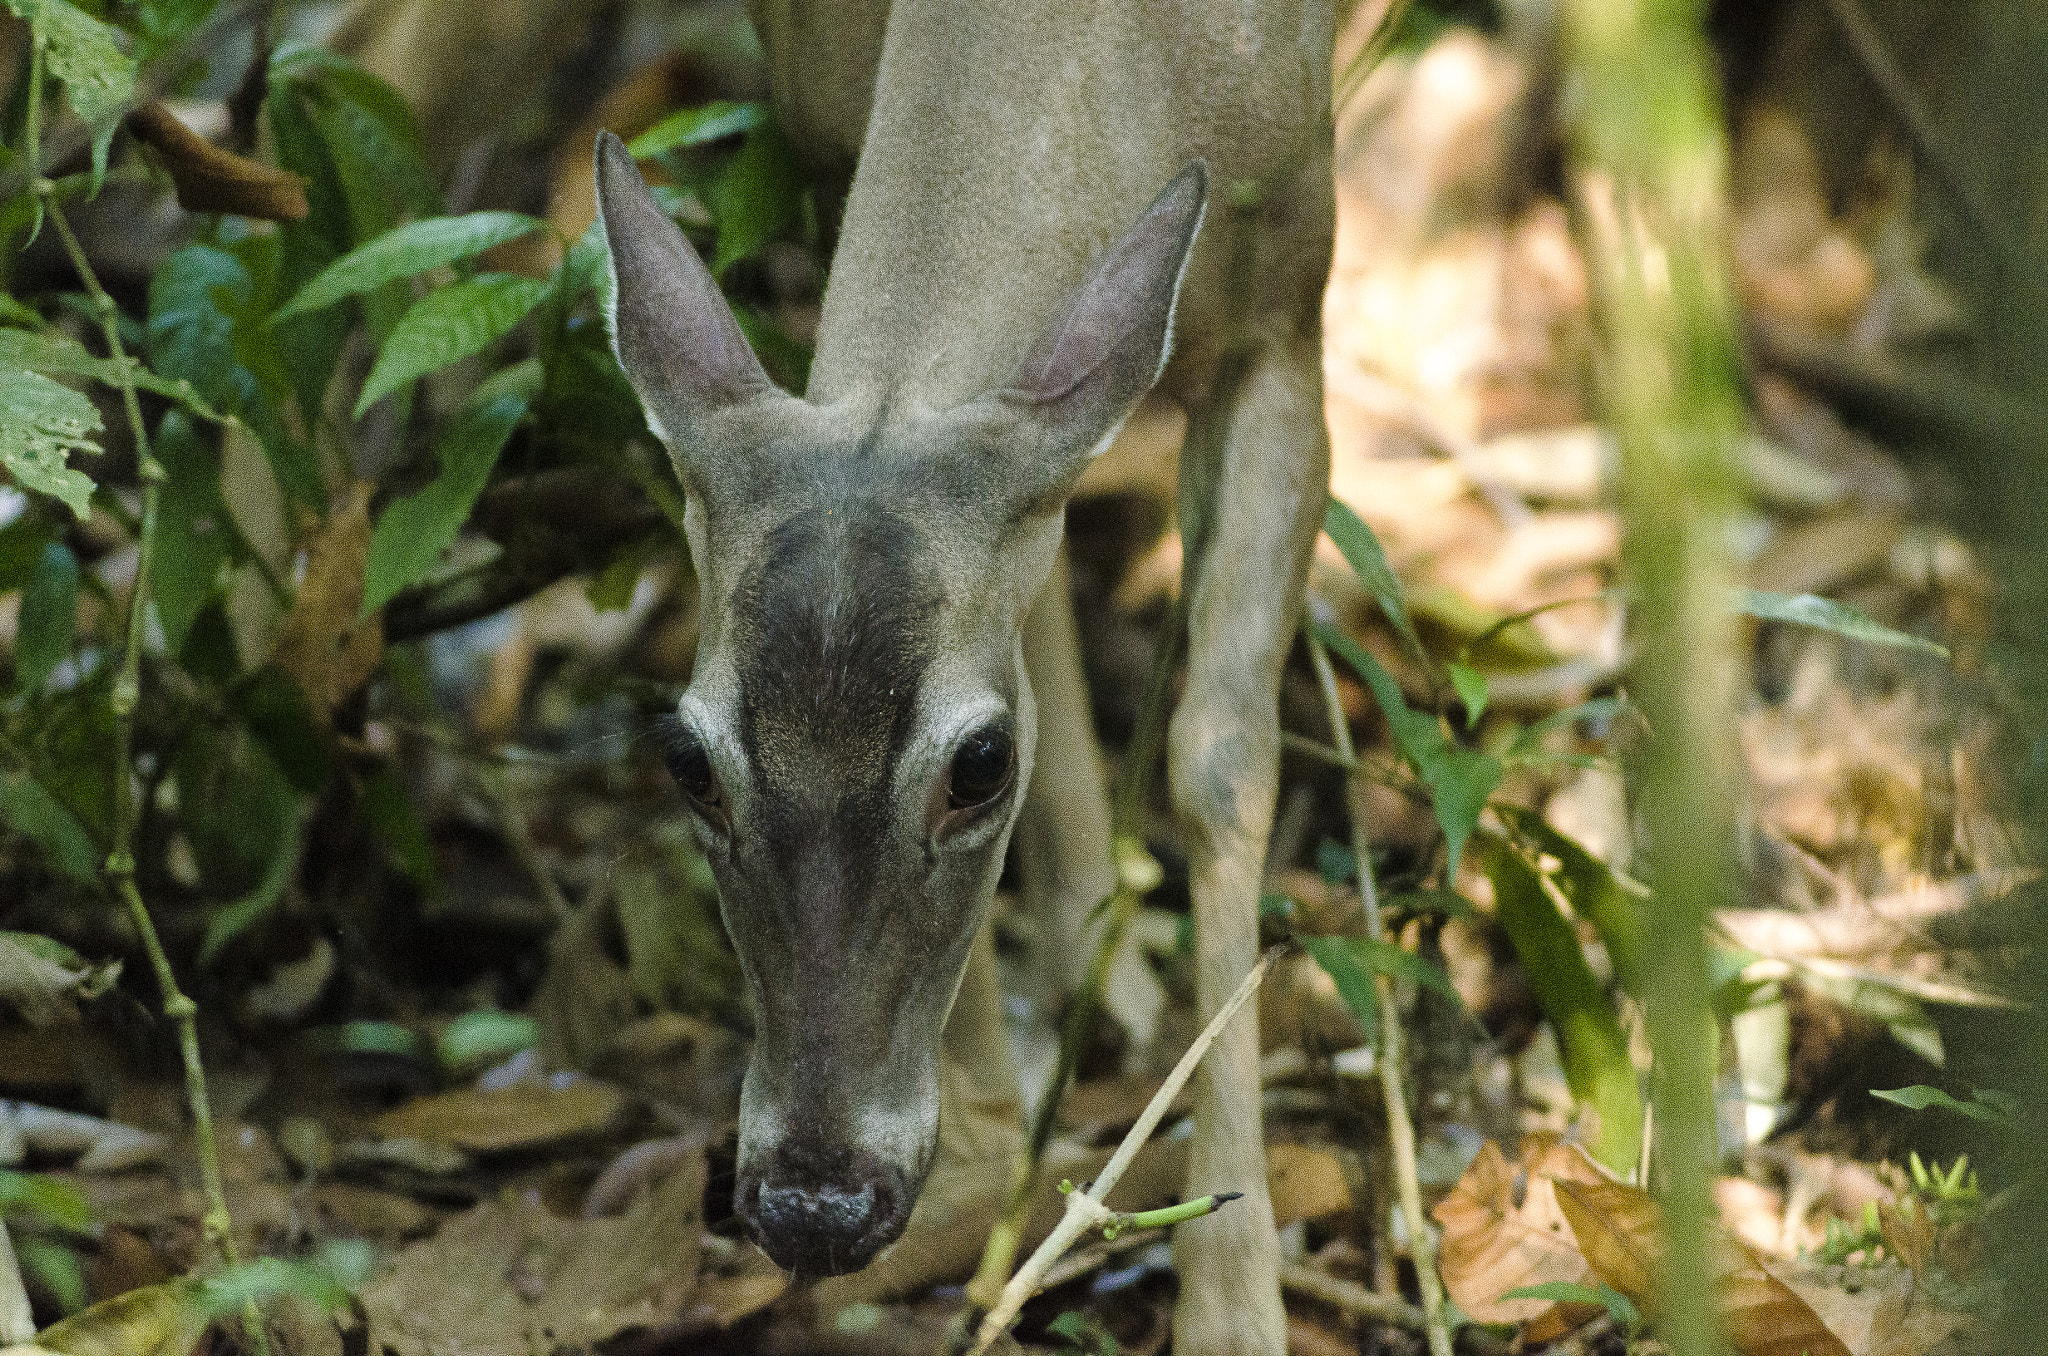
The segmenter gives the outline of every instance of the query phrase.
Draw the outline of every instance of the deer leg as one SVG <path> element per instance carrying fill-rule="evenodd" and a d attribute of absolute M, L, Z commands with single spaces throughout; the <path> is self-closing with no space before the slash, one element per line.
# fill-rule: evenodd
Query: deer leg
<path fill-rule="evenodd" d="M 1231 401 L 1208 416 L 1221 426 L 1190 430 L 1181 486 L 1208 485 L 1213 504 L 1207 546 L 1188 553 L 1189 654 L 1185 692 L 1169 730 L 1169 777 L 1173 801 L 1187 838 L 1195 929 L 1197 1000 L 1204 1019 L 1217 1009 L 1256 961 L 1257 910 L 1266 841 L 1277 792 L 1277 685 L 1300 611 L 1307 564 L 1322 516 L 1330 459 L 1323 417 L 1317 328 L 1312 321 L 1296 333 L 1260 346 Z M 1277 1285 L 1278 1248 L 1267 1187 L 1258 1074 L 1259 1045 L 1254 1004 L 1226 1027 L 1194 1078 L 1194 1124 L 1186 1196 L 1241 1190 L 1244 1200 L 1176 1230 L 1175 1258 L 1180 1280 L 1174 1348 L 1188 1356 L 1277 1356 L 1285 1347 L 1285 1320 Z M 1215 449 L 1208 465 L 1198 465 L 1204 446 Z"/>
<path fill-rule="evenodd" d="M 1064 549 L 1022 632 L 1026 664 L 1036 703 L 1038 744 L 1031 780 L 1014 836 L 1025 898 L 1039 924 L 1038 997 L 1056 1006 L 1083 983 L 1098 940 L 1096 909 L 1113 888 L 1111 809 L 1092 723 L 1069 590 Z M 1151 1040 L 1163 1002 L 1161 987 L 1127 935 L 1114 954 L 1104 987 L 1103 1006 L 1130 1034 L 1133 1049 L 1143 1049 Z"/>

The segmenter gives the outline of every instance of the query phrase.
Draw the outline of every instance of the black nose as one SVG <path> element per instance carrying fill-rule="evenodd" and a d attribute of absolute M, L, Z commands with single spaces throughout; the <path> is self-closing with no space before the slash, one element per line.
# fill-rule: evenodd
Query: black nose
<path fill-rule="evenodd" d="M 840 1170 L 828 1173 L 802 1170 L 805 1165 L 778 1155 L 760 1175 L 743 1174 L 736 1192 L 736 1208 L 762 1247 L 779 1266 L 805 1277 L 835 1276 L 860 1270 L 900 1235 L 909 1216 L 910 1194 L 905 1191 L 902 1172 L 861 1153 L 834 1165 Z"/>

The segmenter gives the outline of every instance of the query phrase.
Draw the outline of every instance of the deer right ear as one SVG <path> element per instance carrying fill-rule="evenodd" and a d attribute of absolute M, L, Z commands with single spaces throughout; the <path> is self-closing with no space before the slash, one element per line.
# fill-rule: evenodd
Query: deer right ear
<path fill-rule="evenodd" d="M 612 278 L 608 320 L 615 351 L 656 432 L 665 441 L 688 438 L 687 430 L 699 416 L 775 389 L 739 328 L 717 284 L 679 228 L 658 207 L 625 144 L 610 131 L 599 132 L 595 155 L 595 182 Z"/>

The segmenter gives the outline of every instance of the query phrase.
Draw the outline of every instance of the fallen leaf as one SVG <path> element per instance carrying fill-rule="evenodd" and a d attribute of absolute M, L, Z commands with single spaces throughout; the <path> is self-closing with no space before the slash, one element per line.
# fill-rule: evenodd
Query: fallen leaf
<path fill-rule="evenodd" d="M 61 1356 L 187 1356 L 211 1322 L 211 1313 L 200 1303 L 200 1284 L 183 1279 L 132 1291 L 96 1304 L 42 1331 L 35 1338 L 35 1349 Z"/>
<path fill-rule="evenodd" d="M 1584 1320 L 1580 1317 L 1555 1313 L 1561 1307 L 1540 1298 L 1502 1299 L 1509 1290 L 1552 1282 L 1583 1283 L 1591 1271 L 1559 1207 L 1556 1180 L 1602 1180 L 1596 1168 L 1575 1150 L 1547 1138 L 1533 1138 L 1525 1146 L 1522 1165 L 1510 1165 L 1496 1144 L 1489 1140 L 1451 1193 L 1431 1213 L 1445 1231 L 1438 1264 L 1447 1290 L 1463 1310 L 1482 1323 L 1523 1323 L 1550 1317 L 1559 1334 Z"/>
<path fill-rule="evenodd" d="M 706 1168 L 701 1157 L 640 1198 L 621 1216 L 584 1220 L 558 1218 L 532 1197 L 502 1196 L 453 1219 L 434 1237 L 401 1252 L 360 1294 L 374 1352 L 388 1349 L 400 1356 L 522 1356 L 531 1351 L 584 1348 L 629 1329 L 670 1324 L 682 1315 L 696 1290 Z"/>
<path fill-rule="evenodd" d="M 601 1133 L 625 1111 L 626 1098 L 618 1089 L 597 1080 L 579 1078 L 565 1081 L 526 1079 L 493 1089 L 463 1089 L 415 1099 L 376 1117 L 372 1133 L 386 1139 L 410 1139 L 449 1144 L 470 1152 L 488 1153 L 527 1149 L 581 1135 Z"/>

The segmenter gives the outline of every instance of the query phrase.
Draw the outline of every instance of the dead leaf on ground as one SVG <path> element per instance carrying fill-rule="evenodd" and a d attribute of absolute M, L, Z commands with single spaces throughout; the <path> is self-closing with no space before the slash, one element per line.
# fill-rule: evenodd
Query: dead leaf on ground
<path fill-rule="evenodd" d="M 1491 1323 L 1528 1323 L 1527 1341 L 1544 1341 L 1568 1331 L 1596 1310 L 1531 1298 L 1503 1299 L 1508 1290 L 1553 1282 L 1586 1283 L 1590 1271 L 1559 1205 L 1557 1182 L 1603 1182 L 1598 1169 L 1579 1151 L 1551 1137 L 1533 1137 L 1525 1143 L 1522 1163 L 1510 1166 L 1498 1146 L 1489 1140 L 1452 1192 L 1431 1213 L 1445 1231 L 1438 1264 L 1446 1287 L 1459 1306 L 1476 1320 Z"/>
<path fill-rule="evenodd" d="M 278 634 L 271 659 L 301 689 L 313 719 L 326 727 L 337 707 L 355 693 L 375 671 L 384 653 L 381 613 L 360 619 L 371 530 L 369 506 L 374 484 L 358 480 L 307 547 L 303 580 Z"/>
<path fill-rule="evenodd" d="M 629 1329 L 674 1323 L 696 1292 L 706 1168 L 701 1158 L 640 1199 L 622 1216 L 590 1220 L 562 1220 L 532 1198 L 502 1196 L 450 1221 L 437 1235 L 400 1253 L 361 1294 L 374 1353 L 388 1351 L 400 1356 L 526 1356 L 530 1351 L 585 1347 Z"/>
<path fill-rule="evenodd" d="M 1795 1292 L 1857 1356 L 1922 1356 L 1962 1328 L 1969 1316 L 1936 1304 L 1905 1268 L 1892 1262 L 1873 1267 L 1846 1268 L 1805 1261 L 1764 1260 L 1763 1266 L 1782 1283 Z"/>
<path fill-rule="evenodd" d="M 532 1148 L 582 1135 L 596 1135 L 611 1127 L 626 1109 L 627 1099 L 618 1089 L 593 1079 L 556 1080 L 524 1079 L 500 1088 L 459 1090 L 418 1098 L 380 1115 L 373 1123 L 373 1133 L 387 1139 L 411 1139 L 448 1144 L 477 1154 Z"/>

